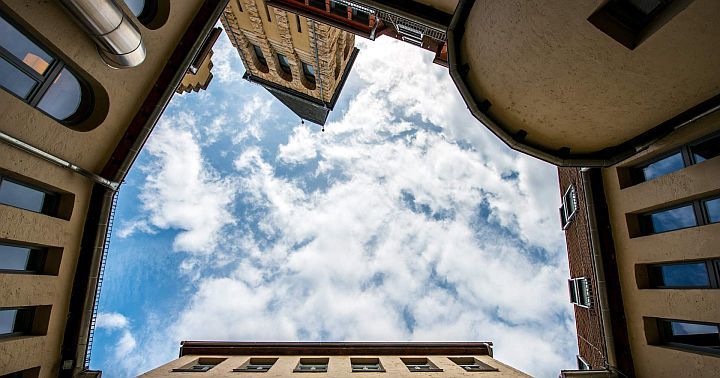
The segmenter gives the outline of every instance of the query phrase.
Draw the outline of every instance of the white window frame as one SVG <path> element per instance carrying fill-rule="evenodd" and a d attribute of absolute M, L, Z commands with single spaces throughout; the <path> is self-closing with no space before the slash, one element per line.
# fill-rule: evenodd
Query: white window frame
<path fill-rule="evenodd" d="M 581 356 L 579 355 L 580 354 L 576 355 L 578 370 L 592 370 L 589 363 Z"/>
<path fill-rule="evenodd" d="M 562 228 L 564 231 L 568 227 L 574 218 L 578 208 L 577 193 L 573 184 L 569 185 L 562 198 L 562 207 L 561 205 L 560 210 Z M 572 205 L 572 211 L 568 210 L 568 205 Z"/>
<path fill-rule="evenodd" d="M 590 282 L 588 278 L 584 277 L 579 277 L 577 278 L 572 278 L 568 280 L 568 285 L 571 302 L 577 306 L 585 308 L 592 308 L 592 300 Z M 579 282 L 584 281 L 585 285 L 585 295 L 583 296 L 587 298 L 587 304 L 581 302 L 581 298 L 584 298 L 581 294 L 581 290 Z"/>

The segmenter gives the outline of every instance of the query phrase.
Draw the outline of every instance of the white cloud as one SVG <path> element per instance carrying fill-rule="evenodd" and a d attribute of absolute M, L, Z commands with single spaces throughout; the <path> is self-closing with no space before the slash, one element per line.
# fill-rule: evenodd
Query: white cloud
<path fill-rule="evenodd" d="M 235 193 L 231 179 L 219 177 L 213 168 L 203 159 L 202 152 L 190 126 L 194 125 L 194 119 L 191 114 L 181 113 L 179 117 L 166 118 L 160 121 L 145 147 L 152 157 L 151 163 L 143 168 L 146 174 L 146 181 L 139 196 L 147 215 L 147 219 L 135 220 L 135 224 L 147 224 L 160 229 L 174 229 L 179 231 L 173 242 L 176 250 L 194 253 L 208 253 L 217 243 L 220 231 L 226 226 L 234 224 L 235 220 L 230 210 Z"/>
<path fill-rule="evenodd" d="M 196 254 L 214 250 L 207 245 L 223 245 L 224 273 L 211 272 L 192 258 L 185 259 L 182 270 L 193 273 L 192 294 L 183 293 L 187 305 L 156 332 L 139 338 L 134 356 L 157 351 L 157 340 L 163 339 L 163 354 L 171 357 L 181 339 L 251 340 L 493 340 L 497 358 L 527 372 L 540 376 L 553 376 L 571 364 L 574 346 L 573 324 L 564 286 L 568 270 L 556 208 L 559 196 L 554 167 L 512 152 L 471 117 L 443 67 L 431 65 L 432 55 L 406 44 L 383 38 L 362 47 L 349 86 L 359 88 L 345 113 L 322 134 L 302 125 L 295 126 L 276 156 L 266 157 L 262 141 L 238 151 L 233 163 L 236 173 L 229 178 L 203 173 L 202 153 L 191 133 L 166 125 L 157 130 L 148 148 L 155 159 L 141 197 L 152 227 L 181 229 L 175 243 Z M 259 129 L 273 120 L 262 112 L 270 106 L 246 103 L 239 123 L 252 123 L 250 114 L 260 113 Z M 234 217 L 227 212 L 234 193 L 229 183 L 237 189 L 237 200 L 249 216 L 241 222 L 223 221 Z M 289 176 L 281 172 L 303 167 L 304 173 Z M 209 195 L 209 199 L 189 201 L 174 199 Z M 147 362 L 141 366 L 146 370 L 155 367 Z M 242 141 L 251 140 L 247 131 Z"/>
<path fill-rule="evenodd" d="M 108 312 L 101 312 L 97 314 L 96 327 L 99 329 L 106 329 L 111 330 L 118 329 L 122 329 L 127 327 L 129 323 L 126 317 L 120 313 L 114 312 L 106 313 Z"/>

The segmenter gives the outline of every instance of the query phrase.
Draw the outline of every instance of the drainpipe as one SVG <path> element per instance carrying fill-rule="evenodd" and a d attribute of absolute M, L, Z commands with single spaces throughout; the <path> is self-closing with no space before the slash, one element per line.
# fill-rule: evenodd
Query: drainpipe
<path fill-rule="evenodd" d="M 617 371 L 617 363 L 614 338 L 612 332 L 612 327 L 606 281 L 602 256 L 602 250 L 600 245 L 598 228 L 595 211 L 595 202 L 593 197 L 590 173 L 591 173 L 591 168 L 582 168 L 581 173 L 582 187 L 586 197 L 586 210 L 588 218 L 588 230 L 591 247 L 594 270 L 594 277 L 597 284 L 598 292 L 598 303 L 605 342 L 606 350 L 606 362 L 610 371 Z"/>
<path fill-rule="evenodd" d="M 130 68 L 138 66 L 145 60 L 146 52 L 139 29 L 122 9 L 112 0 L 60 0 L 66 9 L 85 30 L 96 43 L 101 57 L 106 64 L 113 68 Z"/>
<path fill-rule="evenodd" d="M 9 144 L 16 148 L 45 160 L 86 177 L 97 183 L 114 191 L 118 189 L 120 183 L 111 181 L 92 172 L 40 149 L 2 132 L 0 132 L 0 140 Z"/>

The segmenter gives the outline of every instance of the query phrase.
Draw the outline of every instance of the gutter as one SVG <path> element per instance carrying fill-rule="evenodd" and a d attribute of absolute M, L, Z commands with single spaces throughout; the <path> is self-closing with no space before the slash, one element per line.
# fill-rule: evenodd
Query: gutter
<path fill-rule="evenodd" d="M 595 202 L 592 190 L 590 173 L 590 169 L 586 168 L 581 168 L 582 188 L 585 195 L 585 204 L 588 221 L 588 227 L 587 231 L 591 246 L 591 250 L 593 262 L 593 270 L 598 290 L 597 294 L 599 311 L 602 325 L 605 348 L 606 367 L 610 370 L 617 370 L 617 363 L 615 351 L 615 342 L 614 337 L 611 331 L 612 327 L 607 290 L 604 265 L 601 257 L 602 251 L 599 241 L 599 234 L 595 209 Z"/>
<path fill-rule="evenodd" d="M 112 207 L 112 194 L 101 186 L 95 185 L 92 190 L 83 236 L 78 263 L 73 283 L 68 316 L 61 354 L 61 366 L 59 377 L 70 377 L 89 373 L 88 342 L 91 333 L 94 329 L 95 307 L 100 288 L 99 275 L 103 258 L 106 253 L 105 245 Z M 117 182 L 122 182 L 170 100 L 192 62 L 197 57 L 207 36 L 216 23 L 229 0 L 205 0 L 186 31 L 141 107 L 120 139 L 111 157 L 102 170 L 101 177 L 109 177 Z M 182 54 L 182 59 L 178 61 L 176 54 Z M 157 85 L 164 81 L 167 85 Z M 73 309 L 83 309 L 74 313 Z M 187 47 L 188 40 L 193 42 Z"/>

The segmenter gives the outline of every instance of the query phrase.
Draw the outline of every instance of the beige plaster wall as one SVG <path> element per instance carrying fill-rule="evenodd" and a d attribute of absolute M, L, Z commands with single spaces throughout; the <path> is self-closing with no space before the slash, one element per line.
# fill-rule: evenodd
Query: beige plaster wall
<path fill-rule="evenodd" d="M 632 353 L 637 377 L 696 377 L 713 376 L 720 368 L 720 359 L 716 357 L 658 346 L 648 345 L 642 317 L 652 317 L 720 323 L 720 291 L 711 289 L 674 290 L 670 289 L 639 289 L 636 277 L 636 264 L 712 258 L 720 258 L 720 227 L 718 223 L 652 235 L 630 238 L 626 219 L 627 214 L 644 212 L 692 200 L 720 194 L 720 156 L 647 182 L 621 189 L 617 168 L 631 167 L 720 129 L 720 113 L 708 116 L 660 141 L 644 152 L 617 166 L 602 170 L 616 253 Z"/>
<path fill-rule="evenodd" d="M 416 0 L 416 2 L 426 5 L 430 6 L 437 9 L 449 14 L 453 14 L 457 5 L 458 1 L 456 0 Z"/>
<path fill-rule="evenodd" d="M 150 30 L 139 24 L 147 52 L 147 60 L 139 67 L 120 70 L 112 69 L 103 63 L 93 42 L 77 25 L 59 3 L 39 0 L 2 0 L 1 9 L 46 46 L 45 47 L 106 92 L 109 99 L 109 107 L 106 118 L 90 131 L 76 131 L 62 125 L 7 92 L 0 90 L 0 130 L 23 141 L 96 172 L 103 167 L 152 86 L 200 5 L 200 0 L 171 1 L 169 20 L 160 29 Z M 0 240 L 62 248 L 62 253 L 59 274 L 55 276 L 0 274 L 0 307 L 52 305 L 47 335 L 13 337 L 0 340 L 0 375 L 40 366 L 40 377 L 56 376 L 60 365 L 60 351 L 68 310 L 70 295 L 92 183 L 87 179 L 20 151 L 0 141 L 0 173 L 59 192 L 66 194 L 72 203 L 72 211 L 67 219 L 61 219 L 0 204 Z"/>
<path fill-rule="evenodd" d="M 513 132 L 522 129 L 528 131 L 527 142 L 553 149 L 570 146 L 572 152 L 588 152 L 619 144 L 720 93 L 720 50 L 716 48 L 720 35 L 720 27 L 716 15 L 720 14 L 720 2 L 713 0 L 696 0 L 633 50 L 628 49 L 586 20 L 605 0 L 504 0 L 477 0 L 471 10 L 461 44 L 461 63 L 469 63 L 468 85 L 478 99 L 488 99 L 492 104 L 489 113 Z"/>
<path fill-rule="evenodd" d="M 296 378 L 309 377 L 357 378 L 359 373 L 351 372 L 350 356 L 324 356 L 329 358 L 328 373 L 292 373 L 301 358 L 323 358 L 323 356 L 282 356 L 267 373 L 242 373 L 232 372 L 232 369 L 239 367 L 253 356 L 225 356 L 226 360 L 209 371 L 201 374 L 208 377 L 235 377 L 238 373 L 247 378 L 260 377 L 267 378 L 290 377 Z M 444 356 L 402 356 L 403 357 L 427 357 L 444 372 L 410 372 L 400 359 L 401 356 L 351 356 L 353 357 L 361 357 L 379 358 L 382 365 L 386 371 L 385 373 L 361 373 L 362 377 L 372 378 L 401 377 L 475 377 L 479 375 L 490 377 L 527 377 L 529 376 L 488 356 L 473 356 L 483 362 L 499 370 L 495 372 L 468 372 L 461 368 Z M 153 378 L 159 378 L 163 377 L 176 378 L 195 376 L 199 373 L 172 372 L 172 369 L 182 367 L 194 361 L 199 357 L 224 357 L 222 356 L 185 356 L 141 375 L 140 377 Z"/>

